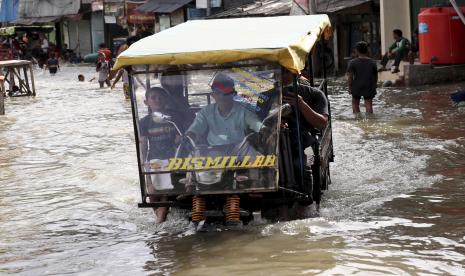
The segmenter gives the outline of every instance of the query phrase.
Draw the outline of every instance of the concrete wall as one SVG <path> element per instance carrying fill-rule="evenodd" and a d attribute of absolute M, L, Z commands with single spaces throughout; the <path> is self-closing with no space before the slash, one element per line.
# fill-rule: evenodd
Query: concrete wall
<path fill-rule="evenodd" d="M 380 18 L 381 24 L 380 28 L 381 34 L 382 52 L 385 53 L 389 47 L 393 43 L 392 34 L 392 30 L 399 29 L 403 31 L 403 36 L 410 40 L 411 36 L 410 1 L 406 0 L 381 0 L 380 5 Z"/>
<path fill-rule="evenodd" d="M 429 84 L 447 83 L 454 82 L 465 81 L 465 65 L 445 66 L 437 66 L 433 69 L 428 65 L 417 64 L 413 65 L 406 65 L 404 70 L 405 72 L 405 80 L 408 86 L 413 86 Z"/>

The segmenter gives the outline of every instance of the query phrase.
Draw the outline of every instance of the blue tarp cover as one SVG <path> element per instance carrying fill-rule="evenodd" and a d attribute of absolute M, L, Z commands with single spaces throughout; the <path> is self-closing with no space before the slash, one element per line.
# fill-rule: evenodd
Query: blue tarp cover
<path fill-rule="evenodd" d="M 13 21 L 17 19 L 19 3 L 19 0 L 3 0 L 1 1 L 0 12 L 0 22 L 8 22 Z"/>

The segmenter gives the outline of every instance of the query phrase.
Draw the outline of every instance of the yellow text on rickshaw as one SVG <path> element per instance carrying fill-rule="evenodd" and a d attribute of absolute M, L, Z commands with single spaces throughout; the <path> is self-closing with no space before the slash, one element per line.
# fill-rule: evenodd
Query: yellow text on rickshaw
<path fill-rule="evenodd" d="M 277 159 L 276 155 L 258 155 L 253 157 L 251 156 L 228 156 L 206 157 L 198 157 L 176 158 L 170 158 L 166 170 L 170 171 L 179 170 L 213 169 L 221 169 L 244 168 L 275 167 Z"/>

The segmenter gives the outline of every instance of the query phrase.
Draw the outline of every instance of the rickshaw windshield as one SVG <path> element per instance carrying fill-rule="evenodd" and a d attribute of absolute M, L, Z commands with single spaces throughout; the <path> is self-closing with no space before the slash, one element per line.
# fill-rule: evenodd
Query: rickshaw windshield
<path fill-rule="evenodd" d="M 238 63 L 225 69 L 211 67 L 190 69 L 178 67 L 159 68 L 134 77 L 146 78 L 145 83 L 141 82 L 147 88 L 133 86 L 133 90 L 137 129 L 140 152 L 140 168 L 145 177 L 148 194 L 213 193 L 262 191 L 277 189 L 278 165 L 278 143 L 280 116 L 283 109 L 281 102 L 281 69 L 277 63 L 263 63 L 256 65 Z"/>

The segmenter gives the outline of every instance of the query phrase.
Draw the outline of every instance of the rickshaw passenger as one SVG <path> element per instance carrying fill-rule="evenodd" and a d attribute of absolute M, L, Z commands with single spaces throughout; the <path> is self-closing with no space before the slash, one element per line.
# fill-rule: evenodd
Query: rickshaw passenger
<path fill-rule="evenodd" d="M 171 158 L 175 155 L 176 145 L 176 140 L 178 137 L 178 133 L 173 125 L 166 123 L 155 123 L 152 119 L 152 112 L 160 112 L 168 115 L 172 115 L 175 122 L 178 120 L 175 114 L 169 114 L 170 107 L 169 104 L 169 98 L 167 91 L 160 87 L 152 87 L 146 91 L 145 96 L 146 98 L 144 102 L 148 107 L 148 115 L 140 120 L 140 137 L 142 156 L 145 166 L 148 167 L 151 159 L 159 159 L 163 160 Z M 156 222 L 161 223 L 165 221 L 168 213 L 168 208 L 165 207 L 154 208 L 156 216 Z M 149 193 L 151 194 L 155 193 L 155 188 L 151 184 L 151 179 L 149 176 L 147 188 Z M 167 199 L 153 196 L 149 196 L 150 202 L 155 202 L 161 200 L 165 200 Z"/>
<path fill-rule="evenodd" d="M 174 157 L 175 145 L 174 141 L 177 135 L 177 131 L 171 124 L 165 123 L 155 123 L 152 119 L 152 112 L 160 112 L 167 115 L 173 116 L 174 121 L 178 119 L 173 113 L 173 109 L 169 105 L 168 93 L 162 87 L 152 87 L 146 91 L 145 96 L 146 98 L 144 102 L 148 107 L 148 115 L 141 119 L 140 123 L 141 135 L 143 139 L 147 139 L 147 143 L 143 144 L 148 150 L 144 156 L 148 161 L 152 159 L 166 159 Z"/>
<path fill-rule="evenodd" d="M 306 83 L 310 86 L 309 81 L 301 75 L 298 84 L 298 101 L 299 109 L 304 120 L 303 125 L 306 129 L 316 128 L 317 129 L 323 129 L 327 126 L 329 116 L 327 99 L 325 95 L 320 89 L 312 88 L 302 85 L 301 82 Z M 293 78 L 294 76 L 290 71 L 286 70 L 283 75 L 283 85 L 284 89 L 283 94 L 284 95 L 283 100 L 293 106 L 295 102 L 295 96 L 293 90 Z M 290 115 L 291 119 L 295 117 L 295 115 Z"/>
<path fill-rule="evenodd" d="M 234 80 L 224 74 L 219 73 L 215 78 L 211 86 L 213 99 L 214 98 L 216 102 L 205 107 L 198 112 L 194 121 L 187 131 L 187 135 L 197 141 L 206 136 L 207 143 L 214 146 L 223 145 L 236 145 L 243 141 L 246 135 L 248 129 L 258 133 L 263 124 L 257 116 L 242 105 L 234 100 L 236 93 L 234 86 Z"/>
<path fill-rule="evenodd" d="M 182 117 L 181 124 L 177 126 L 184 132 L 192 123 L 194 117 L 194 113 L 190 109 L 190 107 L 187 98 L 184 97 L 184 86 L 182 74 L 181 76 L 179 72 L 164 72 L 160 79 L 161 86 L 168 92 L 172 103 L 172 108 L 179 112 Z M 176 70 L 178 68 L 171 67 L 172 70 Z"/>
<path fill-rule="evenodd" d="M 329 115 L 327 98 L 321 90 L 314 88 L 310 88 L 308 80 L 301 76 L 298 85 L 298 104 L 300 112 L 300 128 L 302 132 L 302 142 L 303 150 L 311 146 L 314 141 L 313 137 L 308 133 L 313 129 L 317 129 L 321 130 L 325 128 L 328 122 Z M 289 71 L 286 70 L 283 74 L 283 101 L 295 106 L 295 95 L 293 91 L 293 74 Z M 298 145 L 297 134 L 297 125 L 295 119 L 295 110 L 287 118 L 283 118 L 283 120 L 291 131 L 291 144 Z M 297 147 L 293 147 L 293 156 L 298 159 L 298 154 Z M 308 83 L 308 86 L 300 84 L 302 83 Z M 307 157 L 304 153 L 304 158 L 308 161 Z"/>

